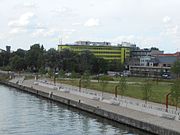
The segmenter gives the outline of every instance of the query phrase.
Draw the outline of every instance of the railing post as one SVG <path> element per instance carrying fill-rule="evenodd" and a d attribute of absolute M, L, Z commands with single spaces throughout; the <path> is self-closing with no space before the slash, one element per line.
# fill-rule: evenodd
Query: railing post
<path fill-rule="evenodd" d="M 80 78 L 79 83 L 79 92 L 81 92 L 81 82 L 82 80 Z"/>
<path fill-rule="evenodd" d="M 115 96 L 117 99 L 117 91 L 118 85 L 116 85 L 115 88 Z"/>
<path fill-rule="evenodd" d="M 169 96 L 171 93 L 171 92 L 167 94 L 166 97 L 166 112 L 168 112 L 168 102 Z"/>

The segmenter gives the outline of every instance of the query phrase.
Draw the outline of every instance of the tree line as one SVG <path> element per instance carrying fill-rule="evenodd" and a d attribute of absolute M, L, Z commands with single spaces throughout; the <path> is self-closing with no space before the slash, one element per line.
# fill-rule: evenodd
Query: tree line
<path fill-rule="evenodd" d="M 49 71 L 50 70 L 53 72 L 60 72 L 58 71 L 62 70 L 65 72 L 75 72 L 81 74 L 82 74 L 88 71 L 92 74 L 96 74 L 105 73 L 110 70 L 111 71 L 115 71 L 119 72 L 123 70 L 124 68 L 120 61 L 116 60 L 110 61 L 108 61 L 102 58 L 96 57 L 94 54 L 87 50 L 83 51 L 80 53 L 76 53 L 70 50 L 66 49 L 62 50 L 63 51 L 58 51 L 52 48 L 46 51 L 43 46 L 39 44 L 35 44 L 31 46 L 29 50 L 17 49 L 18 50 L 11 53 L 5 52 L 0 53 L 0 67 L 6 69 L 4 70 L 25 71 L 34 72 L 45 73 Z"/>

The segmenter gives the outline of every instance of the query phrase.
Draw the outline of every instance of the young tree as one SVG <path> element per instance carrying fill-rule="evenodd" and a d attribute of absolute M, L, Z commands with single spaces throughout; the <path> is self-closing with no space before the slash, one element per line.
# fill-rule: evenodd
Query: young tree
<path fill-rule="evenodd" d="M 176 105 L 176 110 L 177 108 L 177 106 L 180 101 L 180 80 L 176 80 L 173 84 L 171 88 L 171 95 L 173 103 Z"/>
<path fill-rule="evenodd" d="M 99 79 L 99 81 L 102 93 L 102 100 L 103 98 L 103 91 L 104 93 L 106 86 L 107 88 L 108 82 L 106 78 L 106 76 L 101 76 Z"/>
<path fill-rule="evenodd" d="M 118 89 L 120 90 L 120 94 L 122 95 L 123 98 L 125 92 L 127 89 L 127 82 L 126 77 L 122 76 L 124 77 L 120 77 L 119 80 L 118 85 Z"/>
<path fill-rule="evenodd" d="M 59 72 L 59 76 L 60 78 L 64 78 L 65 74 L 65 72 L 62 68 Z"/>
<path fill-rule="evenodd" d="M 90 73 L 87 71 L 83 74 L 82 79 L 82 84 L 84 88 L 87 88 L 90 84 Z"/>
<path fill-rule="evenodd" d="M 141 87 L 143 94 L 142 92 L 143 96 L 143 100 L 145 100 L 146 105 L 148 100 L 149 101 L 150 98 L 152 93 L 152 83 L 149 79 L 145 79 L 145 80 L 142 85 L 142 89 Z"/>

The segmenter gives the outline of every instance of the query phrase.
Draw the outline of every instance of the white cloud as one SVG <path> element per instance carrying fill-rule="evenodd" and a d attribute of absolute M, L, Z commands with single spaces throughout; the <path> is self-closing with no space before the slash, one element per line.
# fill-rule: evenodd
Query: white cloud
<path fill-rule="evenodd" d="M 38 5 L 34 2 L 26 2 L 22 5 L 26 8 L 36 8 L 37 6 Z"/>
<path fill-rule="evenodd" d="M 100 25 L 99 20 L 100 19 L 91 18 L 85 22 L 84 26 L 89 27 L 99 26 Z"/>
<path fill-rule="evenodd" d="M 174 47 L 178 47 L 180 43 L 180 37 L 179 39 L 180 35 L 180 25 L 175 22 L 167 17 L 165 18 L 167 19 L 163 19 L 164 21 L 162 22 L 166 22 L 163 27 L 163 29 L 161 33 L 160 34 L 161 37 L 165 39 L 169 39 L 170 40 L 172 44 L 171 46 Z"/>
<path fill-rule="evenodd" d="M 168 50 L 173 50 L 171 46 L 175 41 L 178 47 L 180 43 L 178 40 L 180 36 L 180 18 L 177 14 L 180 10 L 179 8 L 180 0 L 166 0 L 166 3 L 162 0 L 142 1 L 144 0 L 93 0 L 88 1 L 84 0 L 76 0 L 78 1 L 70 0 L 54 0 L 50 2 L 46 0 L 20 0 L 16 1 L 8 0 L 1 0 L 1 6 L 0 10 L 1 18 L 0 27 L 1 25 L 0 33 L 7 33 L 7 37 L 5 40 L 1 40 L 1 42 L 5 42 L 6 39 L 13 39 L 14 47 L 17 47 L 14 45 L 22 45 L 22 47 L 26 48 L 25 43 L 33 42 L 36 40 L 43 42 L 45 45 L 47 41 L 50 47 L 55 42 L 51 42 L 52 37 L 69 36 L 68 40 L 65 40 L 69 43 L 78 40 L 82 37 L 88 40 L 94 40 L 111 41 L 112 37 L 115 37 L 119 35 L 126 35 L 124 36 L 119 36 L 117 41 L 129 41 L 137 43 L 143 43 L 148 44 L 152 41 L 153 42 L 149 44 L 157 43 L 159 37 L 162 45 L 158 45 L 157 47 L 162 46 Z M 73 32 L 74 27 L 79 31 Z M 31 34 L 38 35 L 37 38 Z M 67 27 L 67 31 L 62 29 Z M 41 25 L 37 25 L 40 21 Z M 9 32 L 13 33 L 15 34 L 9 34 Z M 162 32 L 160 37 L 159 33 Z M 140 46 L 143 47 L 143 44 Z"/>
<path fill-rule="evenodd" d="M 67 18 L 76 16 L 76 12 L 71 9 L 72 8 L 66 7 L 60 7 L 54 10 L 52 10 L 52 14 L 53 13 L 58 16 L 65 17 Z"/>
<path fill-rule="evenodd" d="M 9 28 L 10 28 L 10 32 L 8 33 L 12 34 L 16 34 L 24 32 L 33 32 L 33 31 L 45 29 L 47 27 L 44 27 L 41 23 L 37 22 L 37 20 L 35 14 L 32 12 L 29 12 L 22 14 L 18 19 L 10 21 L 8 24 Z"/>
<path fill-rule="evenodd" d="M 42 37 L 51 37 L 57 34 L 59 32 L 57 30 L 53 29 L 48 29 L 50 30 L 46 29 L 37 29 L 32 35 L 35 37 L 39 36 Z"/>
<path fill-rule="evenodd" d="M 59 35 L 60 36 L 66 37 L 70 35 L 77 30 L 73 29 L 65 29 L 59 30 L 55 28 L 50 28 L 52 29 L 38 29 L 32 34 L 35 38 L 36 36 L 47 37 L 57 37 L 57 39 Z"/>
<path fill-rule="evenodd" d="M 165 16 L 163 19 L 163 23 L 169 23 L 171 20 L 172 19 L 168 16 Z"/>
<path fill-rule="evenodd" d="M 78 22 L 76 22 L 71 24 L 73 25 L 71 26 L 75 26 L 82 25 L 82 23 Z"/>
<path fill-rule="evenodd" d="M 8 23 L 8 26 L 13 27 L 24 27 L 30 24 L 31 20 L 35 17 L 34 13 L 30 12 L 28 12 L 23 14 L 22 14 L 19 19 L 11 21 Z"/>
<path fill-rule="evenodd" d="M 25 32 L 26 30 L 22 28 L 14 28 L 12 29 L 11 29 L 9 33 L 12 34 L 16 34 L 21 32 Z"/>
<path fill-rule="evenodd" d="M 160 39 L 157 37 L 149 37 L 143 36 L 127 35 L 123 35 L 119 36 L 111 40 L 115 43 L 128 42 L 137 44 L 137 46 L 150 48 L 151 47 L 156 46 L 160 44 Z"/>

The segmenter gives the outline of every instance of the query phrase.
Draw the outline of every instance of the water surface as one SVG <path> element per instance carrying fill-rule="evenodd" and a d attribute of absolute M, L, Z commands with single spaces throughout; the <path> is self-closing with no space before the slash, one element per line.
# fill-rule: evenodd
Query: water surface
<path fill-rule="evenodd" d="M 0 85 L 0 135 L 125 135 L 148 135 L 148 134 L 139 130 L 114 122 L 90 114 L 58 103 L 47 100 L 43 98 L 32 95 L 15 89 Z"/>

